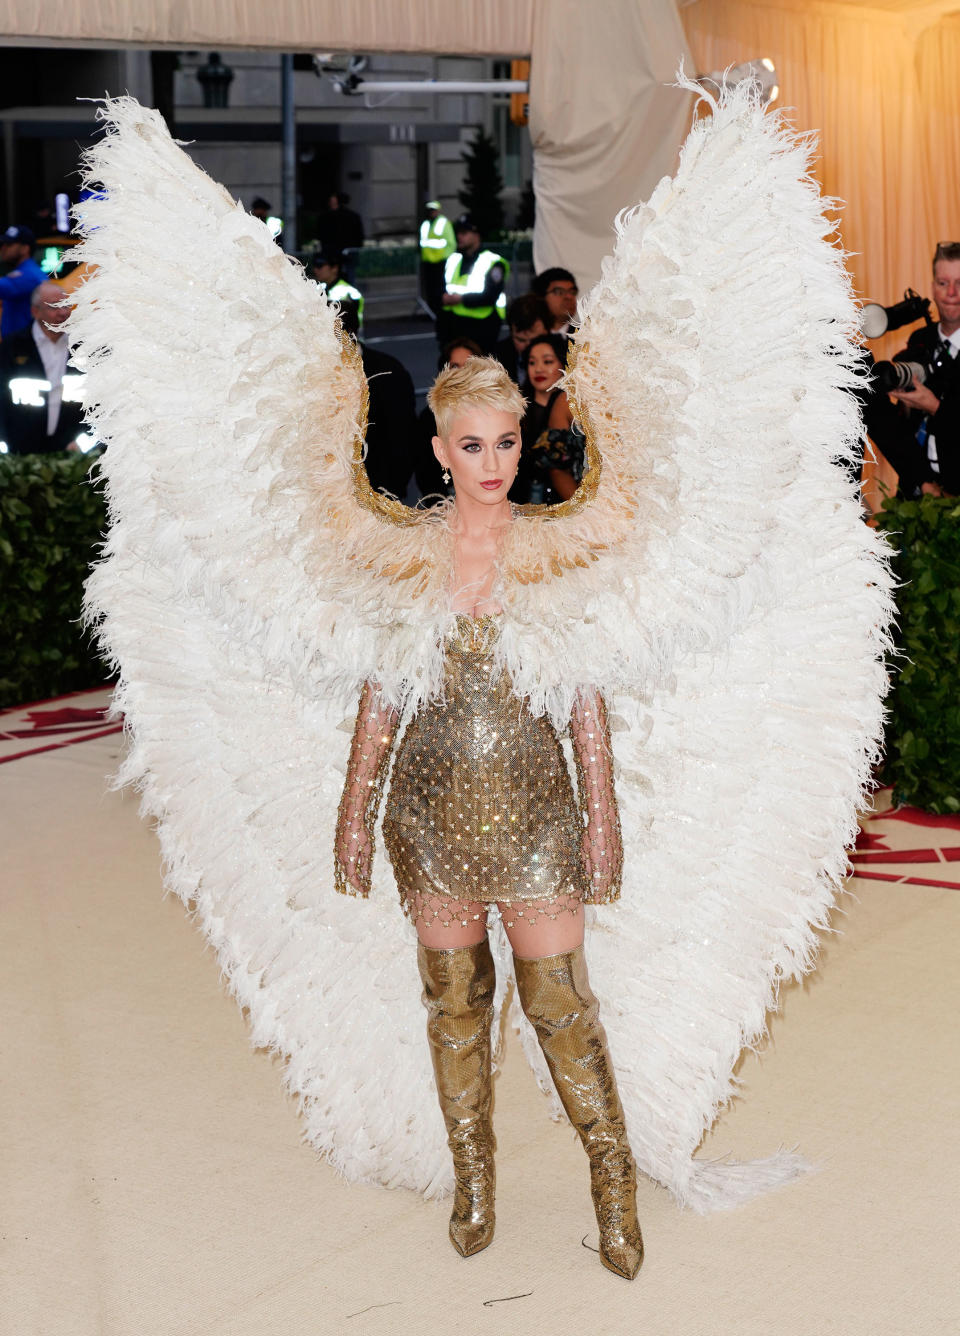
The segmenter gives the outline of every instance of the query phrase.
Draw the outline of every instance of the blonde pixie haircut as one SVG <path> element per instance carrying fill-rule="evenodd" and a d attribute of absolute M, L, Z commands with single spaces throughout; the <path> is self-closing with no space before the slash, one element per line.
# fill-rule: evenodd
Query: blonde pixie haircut
<path fill-rule="evenodd" d="M 456 416 L 466 409 L 487 409 L 506 412 L 521 418 L 526 406 L 526 401 L 502 364 L 491 356 L 473 357 L 459 367 L 447 366 L 438 375 L 427 396 L 427 403 L 435 416 L 438 435 L 445 440 Z"/>

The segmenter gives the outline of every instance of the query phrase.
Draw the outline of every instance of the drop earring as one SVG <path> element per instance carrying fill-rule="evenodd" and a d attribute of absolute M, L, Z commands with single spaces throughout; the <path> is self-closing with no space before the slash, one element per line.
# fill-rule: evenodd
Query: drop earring
<path fill-rule="evenodd" d="M 442 477 L 444 484 L 448 486 L 451 480 L 451 476 L 448 469 L 444 468 L 443 472 Z"/>

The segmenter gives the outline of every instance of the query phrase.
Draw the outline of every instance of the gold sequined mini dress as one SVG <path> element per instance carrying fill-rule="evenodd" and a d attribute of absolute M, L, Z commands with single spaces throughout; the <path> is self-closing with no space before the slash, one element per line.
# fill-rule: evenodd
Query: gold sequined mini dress
<path fill-rule="evenodd" d="M 479 916 L 477 903 L 509 903 L 508 923 L 517 918 L 531 920 L 579 908 L 585 890 L 580 845 L 583 824 L 558 734 L 547 717 L 536 718 L 514 693 L 506 671 L 495 668 L 493 650 L 499 627 L 497 618 L 459 615 L 445 645 L 445 688 L 443 700 L 422 708 L 408 723 L 394 762 L 382 831 L 406 913 L 415 921 L 423 917 L 464 922 Z"/>

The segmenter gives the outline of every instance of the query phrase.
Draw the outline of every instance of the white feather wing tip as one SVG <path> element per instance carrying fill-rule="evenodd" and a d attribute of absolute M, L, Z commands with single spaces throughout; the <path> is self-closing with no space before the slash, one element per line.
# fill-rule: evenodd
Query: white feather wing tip
<path fill-rule="evenodd" d="M 735 1209 L 752 1199 L 781 1187 L 818 1169 L 797 1152 L 782 1150 L 767 1158 L 745 1162 L 726 1160 L 690 1162 L 690 1171 L 682 1183 L 672 1187 L 679 1205 L 690 1208 L 701 1215 L 716 1211 Z"/>

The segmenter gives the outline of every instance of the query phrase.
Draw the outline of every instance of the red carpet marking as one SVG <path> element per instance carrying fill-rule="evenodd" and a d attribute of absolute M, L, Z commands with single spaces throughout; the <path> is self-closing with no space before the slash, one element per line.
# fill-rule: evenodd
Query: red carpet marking
<path fill-rule="evenodd" d="M 88 731 L 79 737 L 74 737 L 64 741 L 51 743 L 44 746 L 29 748 L 17 753 L 0 757 L 0 764 L 77 744 L 95 738 L 106 736 L 123 731 L 123 726 L 119 724 L 104 729 L 92 732 Z"/>
<path fill-rule="evenodd" d="M 850 855 L 851 861 L 857 864 L 866 863 L 935 863 L 939 862 L 938 851 L 934 848 L 922 848 L 918 849 L 904 849 L 862 853 L 856 852 Z"/>
<path fill-rule="evenodd" d="M 34 728 L 24 729 L 12 729 L 0 731 L 0 740 L 19 738 L 39 738 L 52 737 L 72 733 L 89 733 L 98 726 L 91 723 L 39 729 Z M 108 721 L 102 715 L 99 722 L 100 726 Z"/>
<path fill-rule="evenodd" d="M 52 710 L 30 709 L 26 713 L 33 727 L 39 729 L 68 724 L 101 724 L 107 721 L 108 706 L 102 706 L 91 708 L 65 707 Z"/>
<path fill-rule="evenodd" d="M 68 692 L 49 698 L 25 702 L 19 705 L 7 707 L 0 709 L 0 716 L 14 713 L 27 712 L 35 708 L 45 707 L 56 701 L 74 699 L 81 696 L 86 696 L 102 690 L 111 690 L 116 682 L 107 682 L 97 686 Z"/>
<path fill-rule="evenodd" d="M 855 846 L 856 850 L 865 849 L 888 849 L 889 847 L 884 837 L 870 832 L 863 828 L 859 828 L 858 834 Z"/>
<path fill-rule="evenodd" d="M 871 821 L 902 821 L 924 827 L 960 829 L 960 814 L 954 815 L 939 815 L 925 812 L 914 807 L 907 806 L 897 809 L 891 809 L 870 818 Z"/>
<path fill-rule="evenodd" d="M 865 871 L 855 871 L 854 876 L 858 879 L 868 879 L 881 880 L 906 885 L 917 885 L 960 890 L 960 882 L 955 882 L 914 877 L 900 876 L 896 874 Z"/>
<path fill-rule="evenodd" d="M 0 710 L 0 764 L 121 732 L 124 724 L 108 718 L 113 691 L 109 683 L 48 700 Z"/>

